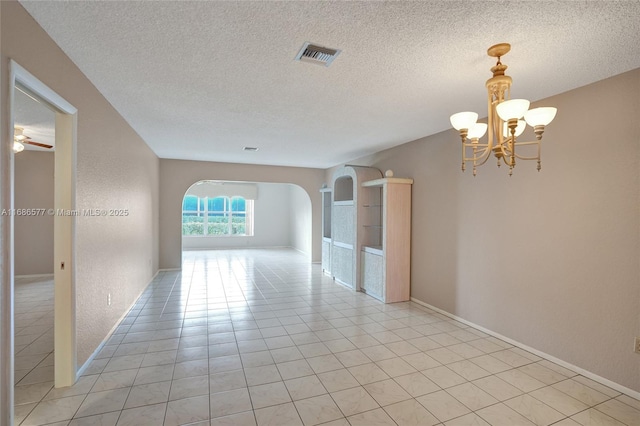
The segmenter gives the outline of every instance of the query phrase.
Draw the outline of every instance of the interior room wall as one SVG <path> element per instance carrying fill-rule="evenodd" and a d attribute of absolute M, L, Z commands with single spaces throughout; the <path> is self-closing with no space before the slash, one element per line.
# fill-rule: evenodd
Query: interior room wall
<path fill-rule="evenodd" d="M 185 192 L 195 182 L 206 179 L 215 180 L 280 183 L 288 183 L 300 186 L 310 196 L 312 207 L 312 234 L 311 259 L 319 262 L 321 258 L 321 200 L 319 190 L 324 181 L 324 170 L 320 169 L 209 162 L 166 159 L 160 159 L 160 209 L 162 213 L 160 220 L 160 268 L 165 269 L 181 268 L 181 203 Z"/>
<path fill-rule="evenodd" d="M 396 177 L 413 177 L 411 296 L 635 391 L 640 391 L 640 355 L 633 352 L 634 336 L 640 336 L 640 123 L 640 68 L 620 75 L 537 102 L 538 106 L 554 106 L 558 108 L 557 118 L 545 131 L 542 149 L 542 170 L 537 173 L 535 161 L 519 161 L 511 178 L 506 167 L 496 168 L 494 158 L 479 169 L 477 177 L 460 171 L 460 139 L 453 129 L 348 163 L 376 166 L 382 170 L 393 169 Z M 334 169 L 328 169 L 325 176 L 329 182 Z"/>
<path fill-rule="evenodd" d="M 128 209 L 128 216 L 76 217 L 76 311 L 78 362 L 80 366 L 84 363 L 151 280 L 158 268 L 158 203 L 159 161 L 153 152 L 76 66 L 30 16 L 18 2 L 4 0 L 1 4 L 1 60 L 6 65 L 11 58 L 78 109 L 76 205 L 78 209 Z M 2 115 L 8 114 L 8 93 L 13 88 L 2 86 Z M 107 294 L 111 294 L 111 306 L 107 304 Z"/>
<path fill-rule="evenodd" d="M 291 246 L 295 249 L 311 258 L 312 236 L 312 219 L 311 202 L 309 197 L 302 188 L 296 185 L 290 185 L 290 192 L 291 218 L 289 223 L 290 227 L 291 242 Z"/>
<path fill-rule="evenodd" d="M 252 248 L 265 247 L 286 247 L 291 246 L 292 233 L 289 225 L 291 207 L 290 184 L 257 183 L 258 189 L 258 196 L 254 203 L 254 236 L 238 236 L 230 237 L 226 236 L 212 237 L 182 237 L 182 247 L 187 250 L 194 249 Z"/>
<path fill-rule="evenodd" d="M 54 250 L 53 242 L 54 234 L 54 216 L 44 215 L 32 216 L 14 216 L 14 258 L 15 276 L 53 274 Z M 48 209 L 54 207 L 54 153 L 26 150 L 15 156 L 15 195 L 14 204 L 16 209 Z"/>

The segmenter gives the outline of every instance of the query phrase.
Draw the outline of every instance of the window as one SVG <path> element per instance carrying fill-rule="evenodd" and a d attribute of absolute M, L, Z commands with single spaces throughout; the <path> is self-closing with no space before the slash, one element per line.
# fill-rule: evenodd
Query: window
<path fill-rule="evenodd" d="M 248 236 L 253 235 L 253 200 L 247 200 L 242 197 L 227 197 L 223 196 L 212 198 L 202 198 L 192 195 L 186 195 L 183 200 L 182 227 L 182 235 L 187 236 Z"/>

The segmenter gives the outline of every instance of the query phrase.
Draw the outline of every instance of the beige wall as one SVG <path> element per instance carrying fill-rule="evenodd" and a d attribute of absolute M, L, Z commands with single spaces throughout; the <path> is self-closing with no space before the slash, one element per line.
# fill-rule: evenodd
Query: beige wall
<path fill-rule="evenodd" d="M 45 215 L 32 216 L 16 216 L 14 220 L 14 257 L 15 275 L 26 275 L 53 274 L 54 250 L 53 242 L 54 232 L 53 216 Z M 15 156 L 15 185 L 14 204 L 16 209 L 48 209 L 54 207 L 54 152 L 25 151 Z"/>
<path fill-rule="evenodd" d="M 633 339 L 640 334 L 640 68 L 597 83 L 546 99 L 538 104 L 556 106 L 560 112 L 544 134 L 541 173 L 535 170 L 535 162 L 520 162 L 510 178 L 505 167 L 497 169 L 494 161 L 480 168 L 476 177 L 460 171 L 460 141 L 453 129 L 349 163 L 376 166 L 382 170 L 393 169 L 396 177 L 413 177 L 412 258 L 411 296 L 636 391 L 640 391 L 640 355 L 633 353 Z M 333 173 L 332 169 L 326 172 L 327 182 Z"/>
<path fill-rule="evenodd" d="M 130 210 L 128 217 L 78 217 L 76 231 L 76 289 L 78 361 L 80 366 L 90 356 L 110 330 L 149 282 L 158 268 L 158 197 L 159 161 L 150 149 L 72 62 L 35 22 L 19 3 L 2 1 L 0 5 L 2 9 L 1 36 L 2 60 L 5 66 L 9 59 L 13 59 L 78 109 L 77 148 L 77 175 L 76 197 L 78 209 L 119 208 Z M 8 114 L 4 101 L 9 88 L 3 87 L 3 115 Z M 111 293 L 112 306 L 107 306 L 107 293 Z"/>
<path fill-rule="evenodd" d="M 320 261 L 321 255 L 321 201 L 319 189 L 322 185 L 324 177 L 324 170 L 318 169 L 209 162 L 161 159 L 160 164 L 160 210 L 162 214 L 160 220 L 160 269 L 181 268 L 181 202 L 186 191 L 193 183 L 204 179 L 217 180 L 258 182 L 287 183 L 298 185 L 308 193 L 311 200 L 312 210 L 312 251 L 311 256 L 314 261 Z"/>
<path fill-rule="evenodd" d="M 313 215 L 321 215 L 321 206 L 317 206 L 316 210 L 312 212 L 311 202 L 307 193 L 300 187 L 296 185 L 290 185 L 291 215 L 289 224 L 290 228 L 291 241 L 290 245 L 295 249 L 306 255 L 311 259 L 311 255 L 313 240 L 315 235 L 312 229 L 312 225 Z M 321 199 L 317 202 L 321 203 Z"/>

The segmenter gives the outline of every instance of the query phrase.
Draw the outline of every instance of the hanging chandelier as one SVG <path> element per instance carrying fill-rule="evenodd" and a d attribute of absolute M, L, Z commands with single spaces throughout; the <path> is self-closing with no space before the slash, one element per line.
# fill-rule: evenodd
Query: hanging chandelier
<path fill-rule="evenodd" d="M 477 123 L 478 114 L 473 112 L 462 112 L 452 115 L 450 119 L 452 126 L 459 131 L 462 141 L 462 171 L 465 172 L 465 165 L 468 161 L 473 167 L 473 175 L 476 176 L 476 168 L 486 163 L 492 152 L 497 159 L 498 168 L 503 161 L 509 168 L 509 175 L 512 175 L 517 159 L 524 160 L 537 160 L 537 170 L 541 170 L 540 144 L 545 128 L 554 118 L 558 109 L 551 107 L 544 107 L 529 109 L 530 102 L 525 99 L 510 99 L 511 95 L 510 91 L 512 78 L 505 75 L 506 65 L 502 64 L 500 58 L 510 51 L 511 46 L 507 42 L 491 46 L 487 51 L 488 55 L 497 58 L 497 64 L 491 68 L 493 75 L 486 83 L 488 94 L 488 123 Z M 531 126 L 536 136 L 536 140 L 524 142 L 517 141 L 517 137 L 521 135 L 527 124 Z M 516 152 L 516 148 L 525 146 L 537 151 L 537 155 L 529 156 L 524 156 Z M 486 143 L 479 141 L 488 130 L 488 139 Z"/>

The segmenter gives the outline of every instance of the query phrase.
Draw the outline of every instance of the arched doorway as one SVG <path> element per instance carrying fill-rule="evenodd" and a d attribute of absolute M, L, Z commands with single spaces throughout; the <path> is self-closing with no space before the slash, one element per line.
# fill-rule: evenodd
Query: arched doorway
<path fill-rule="evenodd" d="M 306 191 L 297 185 L 284 183 L 201 180 L 190 186 L 184 194 L 181 203 L 182 250 L 285 247 L 291 247 L 311 258 L 312 246 L 312 212 L 311 201 Z"/>

